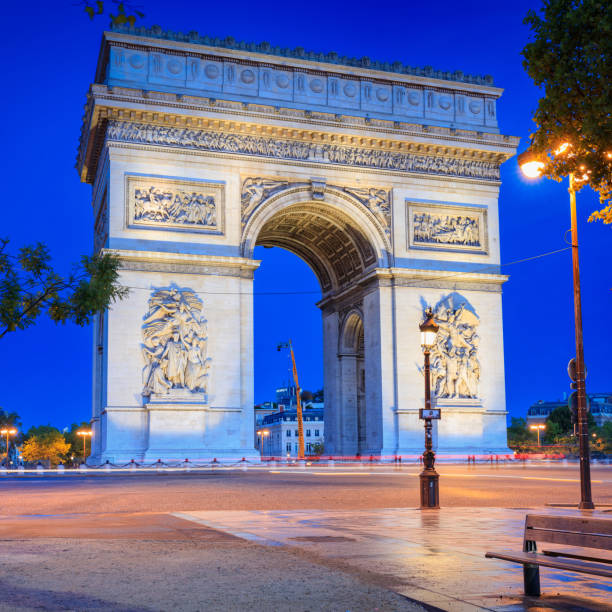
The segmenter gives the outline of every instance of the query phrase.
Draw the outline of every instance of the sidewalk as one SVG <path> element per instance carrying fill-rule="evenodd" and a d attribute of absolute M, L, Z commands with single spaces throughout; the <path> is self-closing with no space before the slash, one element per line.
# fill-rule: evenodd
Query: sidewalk
<path fill-rule="evenodd" d="M 522 566 L 485 558 L 486 550 L 521 549 L 524 520 L 526 513 L 577 514 L 577 510 L 477 508 L 445 508 L 440 510 L 397 509 L 344 511 L 309 510 L 305 511 L 218 511 L 178 513 L 174 515 L 265 546 L 286 546 L 301 549 L 328 561 L 340 561 L 355 569 L 375 573 L 391 580 L 391 590 L 428 605 L 454 612 L 470 612 L 483 609 L 504 611 L 535 610 L 609 610 L 612 599 L 612 582 L 603 578 L 541 568 L 542 595 L 540 599 L 523 597 Z M 610 513 L 596 512 L 602 517 L 611 517 Z"/>

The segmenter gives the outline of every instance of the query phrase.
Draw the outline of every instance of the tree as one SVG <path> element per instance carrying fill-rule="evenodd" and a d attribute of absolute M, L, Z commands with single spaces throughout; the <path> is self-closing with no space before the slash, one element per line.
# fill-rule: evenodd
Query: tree
<path fill-rule="evenodd" d="M 23 445 L 22 450 L 22 456 L 24 460 L 28 462 L 49 461 L 50 465 L 54 466 L 66 459 L 66 456 L 70 450 L 70 445 L 65 439 L 62 433 L 54 427 L 49 425 L 30 428 L 26 435 L 26 440 Z"/>
<path fill-rule="evenodd" d="M 532 136 L 532 152 L 542 155 L 545 161 L 542 175 L 558 180 L 573 173 L 576 178 L 575 187 L 579 189 L 588 185 L 599 194 L 603 209 L 592 214 L 590 220 L 600 219 L 605 223 L 612 223 L 612 13 L 608 0 L 544 0 L 540 15 L 531 9 L 524 20 L 534 32 L 534 40 L 526 45 L 523 51 L 525 69 L 536 85 L 544 89 L 544 96 L 540 100 L 534 117 L 538 129 Z M 563 143 L 571 144 L 563 155 L 555 154 Z"/>
<path fill-rule="evenodd" d="M 22 424 L 19 415 L 15 412 L 7 412 L 1 409 L 0 410 L 0 428 L 8 427 L 11 426 L 16 428 L 20 428 Z"/>
<path fill-rule="evenodd" d="M 304 404 L 305 404 L 309 403 L 313 401 L 313 394 L 312 392 L 307 390 L 303 390 L 301 393 L 301 399 Z"/>
<path fill-rule="evenodd" d="M 109 12 L 108 15 L 110 17 L 112 26 L 119 26 L 127 24 L 133 26 L 137 18 L 141 18 L 145 15 L 133 7 L 131 3 L 118 0 L 111 0 L 116 6 L 117 15 L 115 15 Z M 87 15 L 93 20 L 96 15 L 104 15 L 106 7 L 110 2 L 107 0 L 106 6 L 104 0 L 83 0 L 82 4 Z"/>
<path fill-rule="evenodd" d="M 13 330 L 29 328 L 44 311 L 56 323 L 71 321 L 81 326 L 88 324 L 96 313 L 106 310 L 111 304 L 127 295 L 129 290 L 118 283 L 120 262 L 116 256 L 109 254 L 82 256 L 80 264 L 66 277 L 59 276 L 51 265 L 51 258 L 46 246 L 41 243 L 20 248 L 18 255 L 11 255 L 6 251 L 9 241 L 1 238 L 0 243 L 0 338 Z"/>
<path fill-rule="evenodd" d="M 312 448 L 312 454 L 317 456 L 321 456 L 324 452 L 324 443 L 322 442 L 317 442 L 312 445 L 311 450 Z"/>
<path fill-rule="evenodd" d="M 320 403 L 324 402 L 324 391 L 325 390 L 321 389 L 316 391 L 312 394 L 312 401 L 316 403 Z"/>
<path fill-rule="evenodd" d="M 507 429 L 508 444 L 512 449 L 522 450 L 527 447 L 531 447 L 536 438 L 534 433 L 531 430 L 527 429 L 527 425 L 525 419 L 521 418 L 511 417 L 511 424 Z"/>
<path fill-rule="evenodd" d="M 548 442 L 553 443 L 564 443 L 568 437 L 573 436 L 574 432 L 574 425 L 572 422 L 571 412 L 568 406 L 559 406 L 551 412 L 546 421 L 546 428 L 545 437 Z M 590 431 L 595 427 L 595 421 L 591 413 L 587 411 L 587 426 Z"/>
<path fill-rule="evenodd" d="M 567 436 L 567 432 L 562 426 L 559 422 L 547 419 L 546 425 L 546 429 L 544 431 L 544 436 L 545 442 L 549 444 L 553 444 L 559 441 L 563 437 Z"/>
<path fill-rule="evenodd" d="M 571 418 L 571 412 L 568 406 L 561 406 L 556 408 L 551 412 L 546 421 L 547 429 L 547 438 L 549 429 L 557 433 L 557 435 L 566 435 L 573 432 L 573 426 Z"/>

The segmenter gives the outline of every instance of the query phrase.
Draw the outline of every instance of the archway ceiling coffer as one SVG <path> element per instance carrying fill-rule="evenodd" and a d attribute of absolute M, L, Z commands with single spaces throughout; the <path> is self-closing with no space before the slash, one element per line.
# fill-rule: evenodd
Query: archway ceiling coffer
<path fill-rule="evenodd" d="M 375 253 L 368 241 L 356 227 L 343 214 L 331 211 L 325 207 L 313 202 L 290 205 L 276 213 L 264 223 L 257 237 L 256 244 L 266 246 L 277 246 L 295 253 L 307 262 L 318 277 L 323 293 L 328 292 L 335 288 L 342 288 L 361 276 L 367 269 L 375 266 L 377 262 Z"/>

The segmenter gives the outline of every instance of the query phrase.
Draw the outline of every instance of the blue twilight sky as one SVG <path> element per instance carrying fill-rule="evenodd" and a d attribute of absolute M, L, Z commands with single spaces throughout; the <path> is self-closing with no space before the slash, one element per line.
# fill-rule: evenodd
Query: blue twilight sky
<path fill-rule="evenodd" d="M 530 34 L 521 21 L 529 8 L 537 8 L 540 2 L 519 0 L 509 3 L 479 1 L 423 3 L 406 1 L 352 2 L 234 2 L 142 1 L 143 25 L 160 24 L 163 28 L 259 42 L 265 40 L 273 44 L 389 61 L 494 76 L 495 84 L 506 89 L 497 110 L 502 132 L 523 137 L 521 149 L 533 126 L 531 119 L 539 94 L 523 71 L 520 53 Z M 92 79 L 106 17 L 90 22 L 76 1 L 62 0 L 55 2 L 11 3 L 5 7 L 1 54 L 4 58 L 2 176 L 3 205 L 0 236 L 9 236 L 13 247 L 41 240 L 48 244 L 59 269 L 64 270 L 92 249 L 91 187 L 80 183 L 74 165 L 86 91 Z M 501 268 L 512 277 L 504 287 L 504 330 L 507 401 L 511 415 L 522 415 L 531 402 L 560 397 L 568 388 L 566 365 L 574 350 L 571 265 L 570 251 Z M 61 427 L 90 417 L 91 369 L 91 330 L 68 325 L 56 327 L 43 318 L 36 326 L 0 339 L 0 408 L 21 413 L 25 426 L 48 422 Z M 313 295 L 258 295 L 255 299 L 255 401 L 266 401 L 288 374 L 287 356 L 276 352 L 277 342 L 293 338 L 303 387 L 312 390 L 322 387 L 322 347 L 320 315 Z M 569 221 L 567 186 L 549 181 L 526 182 L 513 159 L 503 165 L 500 203 L 502 264 L 564 247 Z M 612 391 L 610 317 L 612 310 L 612 227 L 585 222 L 598 200 L 592 192 L 578 194 L 580 227 L 585 347 L 589 391 Z M 257 248 L 256 256 L 264 261 L 255 277 L 255 292 L 319 291 L 317 282 L 309 267 L 295 256 L 281 250 Z"/>

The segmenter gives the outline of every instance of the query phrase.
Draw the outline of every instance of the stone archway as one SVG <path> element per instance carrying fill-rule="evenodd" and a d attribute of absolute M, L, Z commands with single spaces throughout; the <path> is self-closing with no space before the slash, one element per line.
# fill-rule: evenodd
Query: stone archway
<path fill-rule="evenodd" d="M 362 304 L 364 293 L 363 280 L 377 268 L 389 266 L 385 229 L 360 201 L 337 188 L 329 187 L 315 200 L 310 185 L 304 184 L 290 186 L 278 181 L 284 188 L 261 200 L 243 228 L 242 255 L 251 257 L 254 246 L 280 247 L 298 255 L 311 267 L 320 283 L 323 298 L 319 304 L 322 309 L 324 336 L 325 439 L 326 451 L 338 455 L 352 456 L 380 451 L 380 437 L 376 443 L 372 434 L 378 427 L 380 404 L 371 397 L 369 411 L 366 405 L 366 379 L 380 379 L 379 373 L 371 370 L 377 361 L 367 358 L 363 312 L 357 304 Z M 377 338 L 371 345 L 380 344 Z"/>
<path fill-rule="evenodd" d="M 355 195 L 354 191 L 361 192 L 367 189 L 349 189 L 320 182 L 321 187 L 319 192 L 314 181 L 308 183 L 257 178 L 244 179 L 242 194 L 242 225 L 241 255 L 252 258 L 254 246 L 277 246 L 291 251 L 306 261 L 316 274 L 324 296 L 349 287 L 366 272 L 375 268 L 389 266 L 391 249 L 388 236 L 389 228 L 372 211 L 367 204 L 368 200 Z M 258 191 L 254 197 L 248 192 L 256 180 L 258 185 Z"/>

